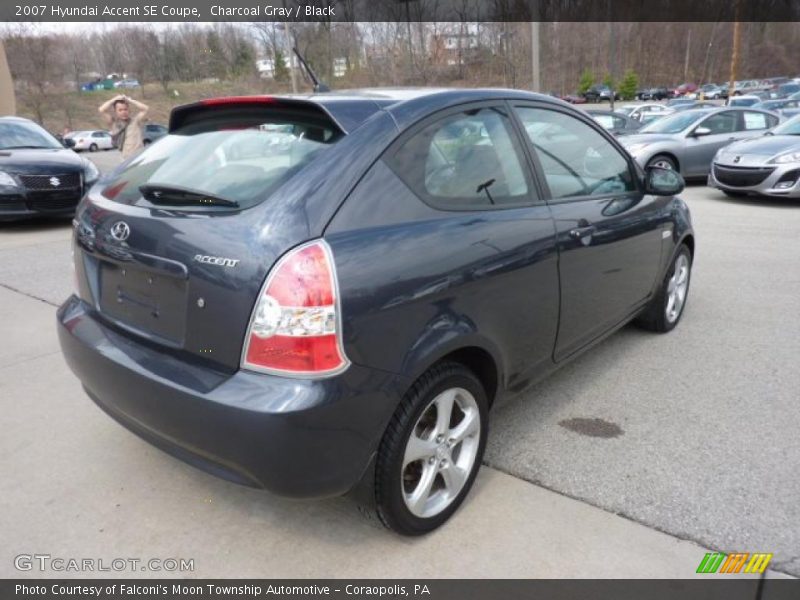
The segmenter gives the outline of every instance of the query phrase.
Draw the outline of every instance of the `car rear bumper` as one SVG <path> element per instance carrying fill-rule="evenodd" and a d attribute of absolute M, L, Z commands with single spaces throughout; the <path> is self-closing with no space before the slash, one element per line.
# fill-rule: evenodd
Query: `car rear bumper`
<path fill-rule="evenodd" d="M 743 167 L 713 163 L 708 176 L 707 185 L 721 190 L 752 195 L 760 195 L 778 197 L 800 198 L 800 167 L 796 163 L 784 165 L 763 165 L 748 167 Z"/>
<path fill-rule="evenodd" d="M 242 371 L 230 374 L 216 372 L 199 365 L 188 363 L 137 342 L 104 323 L 87 304 L 73 295 L 57 310 L 59 340 L 66 360 L 92 399 L 118 422 L 159 448 L 203 470 L 237 483 L 267 489 L 277 494 L 294 497 L 322 497 L 342 495 L 354 488 L 364 475 L 405 385 L 398 376 L 353 365 L 341 376 L 317 380 L 284 378 Z"/>

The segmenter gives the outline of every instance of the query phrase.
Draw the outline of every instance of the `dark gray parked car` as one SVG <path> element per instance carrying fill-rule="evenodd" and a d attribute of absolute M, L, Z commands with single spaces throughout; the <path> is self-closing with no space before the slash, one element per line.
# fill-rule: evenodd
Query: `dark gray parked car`
<path fill-rule="evenodd" d="M 143 129 L 143 143 L 145 147 L 169 133 L 167 127 L 157 124 L 146 124 Z"/>
<path fill-rule="evenodd" d="M 375 511 L 387 526 L 406 535 L 424 534 L 446 521 L 461 503 L 476 476 L 487 439 L 489 409 L 502 399 L 520 392 L 632 320 L 661 333 L 677 325 L 686 302 L 695 243 L 688 208 L 676 195 L 684 186 L 679 173 L 659 169 L 642 170 L 612 137 L 587 115 L 554 98 L 512 90 L 409 90 L 286 97 L 218 98 L 174 109 L 168 135 L 96 183 L 81 204 L 75 219 L 74 250 L 77 290 L 58 310 L 58 330 L 64 356 L 90 396 L 109 416 L 173 455 L 227 479 L 299 498 L 348 494 Z M 235 153 L 240 146 L 265 149 L 263 155 Z M 281 135 L 281 145 L 249 142 Z"/>
<path fill-rule="evenodd" d="M 63 144 L 36 123 L 19 117 L 0 117 L 0 221 L 22 220 L 34 217 L 71 217 L 84 193 L 99 177 L 99 171 L 92 162 L 81 157 L 68 148 L 74 146 L 73 140 L 65 140 Z"/>
<path fill-rule="evenodd" d="M 667 116 L 641 128 L 638 132 L 619 139 L 641 166 L 658 166 L 662 168 L 677 170 L 685 177 L 707 177 L 712 160 L 717 150 L 735 141 L 761 135 L 779 122 L 779 117 L 771 112 L 744 108 L 727 108 L 686 110 Z"/>

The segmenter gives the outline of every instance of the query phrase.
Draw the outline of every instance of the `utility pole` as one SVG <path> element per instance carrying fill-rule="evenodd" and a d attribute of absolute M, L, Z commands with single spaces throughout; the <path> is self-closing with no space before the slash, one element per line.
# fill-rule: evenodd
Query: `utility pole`
<path fill-rule="evenodd" d="M 691 36 L 692 30 L 690 25 L 687 32 L 687 39 L 685 55 L 684 73 L 683 76 L 684 82 L 688 82 L 688 77 L 689 61 L 691 45 Z"/>
<path fill-rule="evenodd" d="M 16 115 L 16 111 L 14 89 L 13 83 L 4 48 L 4 43 L 0 38 L 0 116 L 9 115 Z"/>
<path fill-rule="evenodd" d="M 728 92 L 728 104 L 735 93 L 735 84 L 737 73 L 739 55 L 740 35 L 739 8 L 739 2 L 737 0 L 735 7 L 735 18 L 738 19 L 734 22 L 733 37 L 733 46 L 731 59 L 730 78 Z"/>
<path fill-rule="evenodd" d="M 293 49 L 294 45 L 293 46 L 290 30 L 290 23 L 288 20 L 282 24 L 285 36 L 285 43 L 287 48 L 286 52 L 292 87 L 292 92 L 296 94 L 298 92 L 296 74 L 294 66 L 295 64 L 295 57 Z"/>
<path fill-rule="evenodd" d="M 609 21 L 609 75 L 611 80 L 610 101 L 610 107 L 611 111 L 614 111 L 615 105 L 616 85 L 615 76 L 616 54 L 616 40 L 615 21 Z M 609 14 L 610 12 L 610 3 L 609 5 Z"/>
<path fill-rule="evenodd" d="M 541 92 L 540 57 L 540 21 L 533 21 L 531 24 L 531 52 L 532 74 L 532 91 L 537 92 Z M 538 19 L 538 15 L 535 15 Z"/>

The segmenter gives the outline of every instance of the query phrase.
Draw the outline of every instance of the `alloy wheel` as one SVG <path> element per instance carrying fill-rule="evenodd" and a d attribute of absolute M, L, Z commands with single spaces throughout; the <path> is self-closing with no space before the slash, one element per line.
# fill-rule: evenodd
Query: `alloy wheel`
<path fill-rule="evenodd" d="M 462 388 L 451 388 L 436 396 L 421 413 L 406 443 L 401 472 L 401 488 L 406 506 L 413 515 L 422 518 L 429 518 L 442 512 L 457 498 L 473 470 L 480 443 L 481 417 L 477 402 L 470 392 Z"/>
<path fill-rule="evenodd" d="M 684 306 L 687 294 L 689 282 L 689 273 L 690 267 L 688 257 L 684 254 L 680 254 L 675 263 L 674 271 L 668 282 L 667 291 L 667 299 L 665 315 L 668 322 L 673 323 L 678 319 Z"/>

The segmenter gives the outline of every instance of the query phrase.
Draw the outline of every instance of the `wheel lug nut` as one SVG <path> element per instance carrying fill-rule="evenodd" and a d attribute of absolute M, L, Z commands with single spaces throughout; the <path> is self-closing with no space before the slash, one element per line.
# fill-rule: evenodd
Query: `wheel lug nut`
<path fill-rule="evenodd" d="M 441 443 L 443 441 L 444 437 L 443 435 L 439 435 L 436 437 L 436 441 L 437 443 Z"/>
<path fill-rule="evenodd" d="M 432 465 L 435 463 L 435 459 L 434 457 L 430 457 L 428 462 Z"/>

